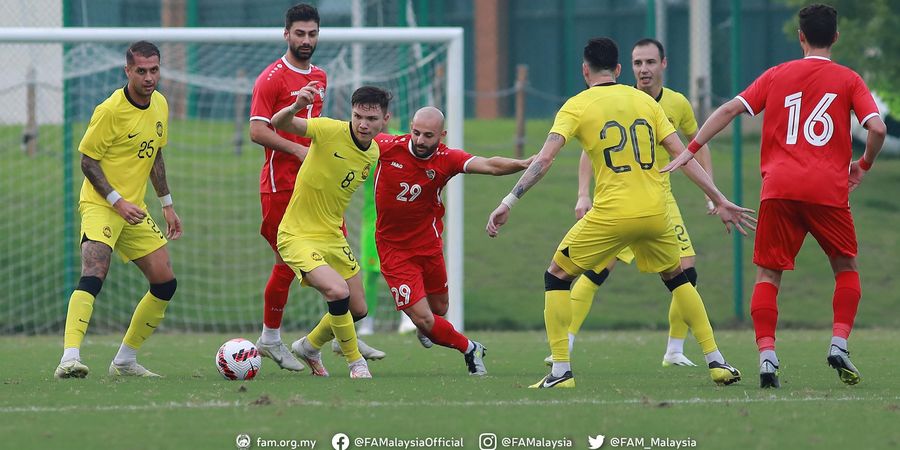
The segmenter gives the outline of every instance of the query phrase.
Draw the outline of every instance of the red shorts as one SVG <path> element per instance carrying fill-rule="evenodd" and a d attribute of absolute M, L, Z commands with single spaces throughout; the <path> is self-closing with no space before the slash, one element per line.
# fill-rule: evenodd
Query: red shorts
<path fill-rule="evenodd" d="M 807 233 L 812 234 L 828 257 L 855 257 L 858 251 L 855 228 L 849 207 L 835 207 L 782 199 L 768 199 L 761 202 L 758 218 L 758 226 L 756 232 L 753 261 L 758 266 L 774 270 L 793 270 L 795 258 L 801 247 Z"/>
<path fill-rule="evenodd" d="M 437 245 L 410 249 L 399 249 L 384 245 L 378 245 L 378 251 L 381 264 L 381 271 L 390 289 L 398 310 L 403 310 L 413 305 L 428 295 L 448 293 L 447 274 L 441 245 Z"/>
<path fill-rule="evenodd" d="M 278 229 L 281 221 L 290 202 L 293 192 L 292 190 L 284 190 L 273 193 L 260 193 L 262 212 L 262 221 L 260 229 L 260 233 L 267 241 L 273 250 L 277 253 L 277 241 Z M 345 237 L 347 237 L 347 231 L 345 223 L 341 223 L 341 228 Z"/>
<path fill-rule="evenodd" d="M 277 253 L 277 240 L 278 228 L 292 196 L 292 190 L 285 190 L 272 193 L 260 193 L 262 212 L 262 222 L 260 230 L 260 234 L 265 238 L 273 250 Z"/>

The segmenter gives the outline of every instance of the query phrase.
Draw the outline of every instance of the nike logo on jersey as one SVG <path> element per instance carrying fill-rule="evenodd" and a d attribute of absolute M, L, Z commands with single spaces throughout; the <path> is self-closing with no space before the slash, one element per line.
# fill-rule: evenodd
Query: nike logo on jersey
<path fill-rule="evenodd" d="M 145 325 L 149 327 L 154 329 L 158 327 L 153 326 L 150 324 L 148 323 L 150 322 L 146 322 Z"/>
<path fill-rule="evenodd" d="M 128 138 L 130 139 L 133 138 L 139 134 L 140 133 L 135 133 L 133 134 L 128 134 Z"/>
<path fill-rule="evenodd" d="M 401 169 L 403 168 L 403 165 L 395 161 L 392 161 L 391 164 L 391 166 Z"/>
<path fill-rule="evenodd" d="M 346 340 L 342 340 L 339 342 L 345 343 L 349 342 L 353 339 L 351 338 L 350 338 Z"/>
<path fill-rule="evenodd" d="M 84 320 L 80 318 L 78 320 L 83 323 L 88 324 L 89 322 Z"/>
<path fill-rule="evenodd" d="M 340 153 L 335 152 L 334 151 L 334 156 L 340 159 L 347 159 L 339 154 Z"/>

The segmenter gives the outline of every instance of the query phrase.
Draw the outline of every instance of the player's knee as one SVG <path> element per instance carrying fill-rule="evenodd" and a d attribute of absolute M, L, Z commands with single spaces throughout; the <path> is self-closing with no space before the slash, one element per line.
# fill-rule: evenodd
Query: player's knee
<path fill-rule="evenodd" d="M 350 293 L 349 288 L 345 285 L 341 286 L 337 284 L 323 289 L 323 294 L 326 298 L 326 300 L 330 301 L 337 300 L 350 297 Z"/>
<path fill-rule="evenodd" d="M 588 270 L 583 274 L 592 282 L 598 286 L 602 285 L 609 275 L 610 271 L 605 267 L 600 273 L 596 272 L 592 270 Z"/>
<path fill-rule="evenodd" d="M 150 284 L 150 293 L 155 297 L 161 300 L 169 301 L 173 297 L 175 292 L 177 288 L 177 280 L 174 278 L 164 283 Z"/>
<path fill-rule="evenodd" d="M 572 281 L 559 278 L 547 271 L 544 275 L 545 291 L 562 290 L 570 290 Z"/>
<path fill-rule="evenodd" d="M 416 327 L 424 333 L 429 333 L 432 329 L 435 323 L 433 314 L 421 315 L 413 314 L 409 317 Z"/>
<path fill-rule="evenodd" d="M 689 284 L 690 282 L 688 278 L 684 272 L 680 272 L 679 274 L 667 280 L 663 280 L 664 283 L 669 290 L 672 291 L 685 284 Z"/>
<path fill-rule="evenodd" d="M 96 297 L 102 289 L 103 281 L 100 277 L 92 276 L 82 276 L 79 281 L 76 290 L 84 291 Z"/>
<path fill-rule="evenodd" d="M 341 316 L 346 314 L 349 312 L 350 304 L 350 300 L 349 295 L 344 298 L 337 300 L 327 302 L 329 313 L 333 316 Z"/>
<path fill-rule="evenodd" d="M 695 267 L 689 267 L 685 269 L 684 269 L 683 273 L 686 275 L 689 281 L 692 285 L 696 287 L 697 283 L 698 275 L 696 270 Z"/>

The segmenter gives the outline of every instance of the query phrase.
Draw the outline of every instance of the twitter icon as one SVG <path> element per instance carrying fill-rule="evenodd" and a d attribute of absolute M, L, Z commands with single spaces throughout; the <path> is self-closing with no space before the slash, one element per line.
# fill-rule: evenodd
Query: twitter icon
<path fill-rule="evenodd" d="M 597 450 L 603 446 L 605 439 L 605 435 L 598 435 L 596 436 L 588 436 L 588 441 L 589 449 L 593 450 Z"/>

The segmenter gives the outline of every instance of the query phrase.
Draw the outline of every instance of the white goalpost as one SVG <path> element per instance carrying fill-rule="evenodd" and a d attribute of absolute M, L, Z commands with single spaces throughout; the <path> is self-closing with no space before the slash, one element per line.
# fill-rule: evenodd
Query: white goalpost
<path fill-rule="evenodd" d="M 169 246 L 179 283 L 178 305 L 173 304 L 164 326 L 174 330 L 197 331 L 256 330 L 261 322 L 262 293 L 273 258 L 259 232 L 258 178 L 263 152 L 245 138 L 251 88 L 257 73 L 284 53 L 283 28 L 0 28 L 0 57 L 23 70 L 0 72 L 0 102 L 8 108 L 0 116 L 0 152 L 5 161 L 0 171 L 0 202 L 6 204 L 0 251 L 9 260 L 0 266 L 0 307 L 10 312 L 11 320 L 0 324 L 0 332 L 40 333 L 60 330 L 65 316 L 65 301 L 75 284 L 80 269 L 77 253 L 77 190 L 83 178 L 77 168 L 77 146 L 94 106 L 124 84 L 124 51 L 129 43 L 144 39 L 159 45 L 162 51 L 161 92 L 169 98 L 171 138 L 166 156 L 170 181 L 186 230 L 185 238 Z M 353 87 L 370 83 L 392 90 L 392 126 L 405 133 L 413 111 L 432 102 L 446 112 L 447 146 L 462 148 L 464 119 L 463 28 L 322 28 L 313 62 L 329 74 L 324 115 L 349 120 L 349 98 Z M 455 177 L 448 186 L 445 249 L 450 291 L 449 321 L 463 330 L 463 178 Z M 117 327 L 123 322 L 146 287 L 138 271 L 114 263 L 91 327 Z M 293 288 L 286 310 L 285 327 L 309 328 L 325 307 L 312 290 Z M 362 192 L 356 194 L 346 220 L 357 252 Z M 398 321 L 388 289 L 379 289 L 379 320 Z M 151 215 L 160 215 L 154 202 L 149 202 Z"/>

